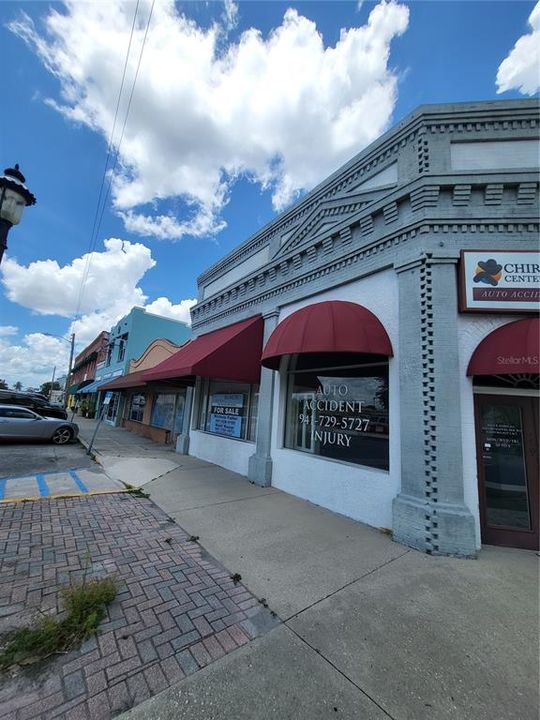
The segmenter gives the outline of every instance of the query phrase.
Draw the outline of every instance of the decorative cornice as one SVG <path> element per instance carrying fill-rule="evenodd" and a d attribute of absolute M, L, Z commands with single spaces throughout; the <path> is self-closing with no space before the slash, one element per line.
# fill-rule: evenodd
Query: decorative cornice
<path fill-rule="evenodd" d="M 200 275 L 198 279 L 199 285 L 210 282 L 265 246 L 273 239 L 297 224 L 323 201 L 333 199 L 338 193 L 350 191 L 355 185 L 366 180 L 394 161 L 398 151 L 412 142 L 417 141 L 418 174 L 422 176 L 430 171 L 430 158 L 429 135 L 447 133 L 470 135 L 481 133 L 484 137 L 488 134 L 495 138 L 505 133 L 537 131 L 539 124 L 538 116 L 539 104 L 536 100 L 502 101 L 424 106 L 419 108 L 366 148 L 310 192 L 296 204 L 269 223 L 236 249 Z"/>
<path fill-rule="evenodd" d="M 465 206 L 469 204 L 471 199 L 471 184 L 464 184 L 462 185 L 455 185 L 453 191 L 452 204 L 455 206 Z"/>
<path fill-rule="evenodd" d="M 519 184 L 518 188 L 517 199 L 517 205 L 531 205 L 535 203 L 538 183 L 534 182 L 524 182 Z"/>
<path fill-rule="evenodd" d="M 245 278 L 237 285 L 233 303 L 233 293 L 230 289 L 221 295 L 195 307 L 192 312 L 193 328 L 197 329 L 210 320 L 214 323 L 224 320 L 234 314 L 239 314 L 276 297 L 281 296 L 298 287 L 308 285 L 322 277 L 331 275 L 347 267 L 380 255 L 384 259 L 376 269 L 394 265 L 395 249 L 420 235 L 433 234 L 471 234 L 514 233 L 519 237 L 529 233 L 536 238 L 540 228 L 539 222 L 492 222 L 474 221 L 444 222 L 422 219 L 417 222 L 356 249 L 352 249 L 346 234 L 335 237 L 332 249 L 325 263 L 313 268 L 314 257 L 320 259 L 325 257 L 322 240 L 296 254 L 295 259 L 281 260 L 279 265 L 258 272 L 256 278 Z M 446 250 L 434 251 L 430 255 L 432 263 L 455 262 L 456 256 Z M 372 273 L 375 269 L 371 266 L 363 273 L 355 270 L 355 278 Z M 416 262 L 412 259 L 405 262 Z"/>

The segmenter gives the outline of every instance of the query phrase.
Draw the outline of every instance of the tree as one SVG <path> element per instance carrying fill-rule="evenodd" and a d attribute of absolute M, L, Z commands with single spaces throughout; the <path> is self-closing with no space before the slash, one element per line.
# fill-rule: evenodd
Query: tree
<path fill-rule="evenodd" d="M 0 389 L 8 389 L 8 385 L 6 381 L 2 379 L 0 379 Z"/>
<path fill-rule="evenodd" d="M 51 382 L 49 381 L 44 383 L 43 383 L 40 388 L 40 392 L 44 395 L 49 396 L 51 390 L 62 390 L 61 386 L 58 382 L 54 382 L 51 389 Z"/>
<path fill-rule="evenodd" d="M 22 387 L 22 383 L 19 381 L 17 381 L 14 386 L 14 389 L 17 391 L 21 391 Z"/>

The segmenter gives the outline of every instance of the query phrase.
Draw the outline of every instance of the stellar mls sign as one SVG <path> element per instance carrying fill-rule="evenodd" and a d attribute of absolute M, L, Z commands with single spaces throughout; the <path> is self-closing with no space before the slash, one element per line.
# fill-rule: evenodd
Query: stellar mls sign
<path fill-rule="evenodd" d="M 538 251 L 463 250 L 461 254 L 460 287 L 460 311 L 465 312 L 538 312 L 540 308 L 540 257 Z"/>

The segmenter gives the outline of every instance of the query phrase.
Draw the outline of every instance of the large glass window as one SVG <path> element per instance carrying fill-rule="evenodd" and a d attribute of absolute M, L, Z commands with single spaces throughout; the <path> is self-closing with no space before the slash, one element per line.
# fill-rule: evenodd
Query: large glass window
<path fill-rule="evenodd" d="M 127 335 L 125 335 L 119 338 L 118 347 L 118 361 L 123 361 L 125 357 L 125 354 L 127 342 Z"/>
<path fill-rule="evenodd" d="M 146 398 L 144 394 L 137 394 L 132 396 L 130 405 L 129 414 L 129 419 L 138 422 L 142 422 L 144 413 L 144 409 L 146 402 Z"/>
<path fill-rule="evenodd" d="M 120 394 L 116 392 L 112 392 L 110 396 L 110 400 L 106 407 L 106 411 L 105 415 L 106 419 L 110 421 L 115 421 L 119 405 L 120 398 Z"/>
<path fill-rule="evenodd" d="M 151 425 L 171 430 L 173 427 L 175 408 L 176 395 L 171 393 L 172 394 L 159 394 L 156 396 L 152 410 L 151 421 Z"/>
<path fill-rule="evenodd" d="M 228 437 L 239 439 L 255 440 L 257 418 L 259 386 L 226 381 L 211 381 L 205 383 L 204 396 L 200 421 L 200 428 L 208 432 Z"/>
<path fill-rule="evenodd" d="M 355 366 L 308 369 L 296 369 L 289 373 L 287 389 L 287 407 L 285 437 L 285 447 L 324 457 L 389 470 L 389 413 L 388 390 L 388 362 L 367 363 Z"/>

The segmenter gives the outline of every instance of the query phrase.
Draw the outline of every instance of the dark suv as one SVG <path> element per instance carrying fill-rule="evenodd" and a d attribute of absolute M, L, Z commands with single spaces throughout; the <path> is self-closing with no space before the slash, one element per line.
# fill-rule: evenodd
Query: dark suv
<path fill-rule="evenodd" d="M 67 413 L 65 409 L 59 406 L 51 405 L 43 396 L 8 390 L 0 390 L 0 403 L 4 404 L 19 405 L 32 410 L 43 417 L 50 417 L 62 419 L 67 419 Z"/>

